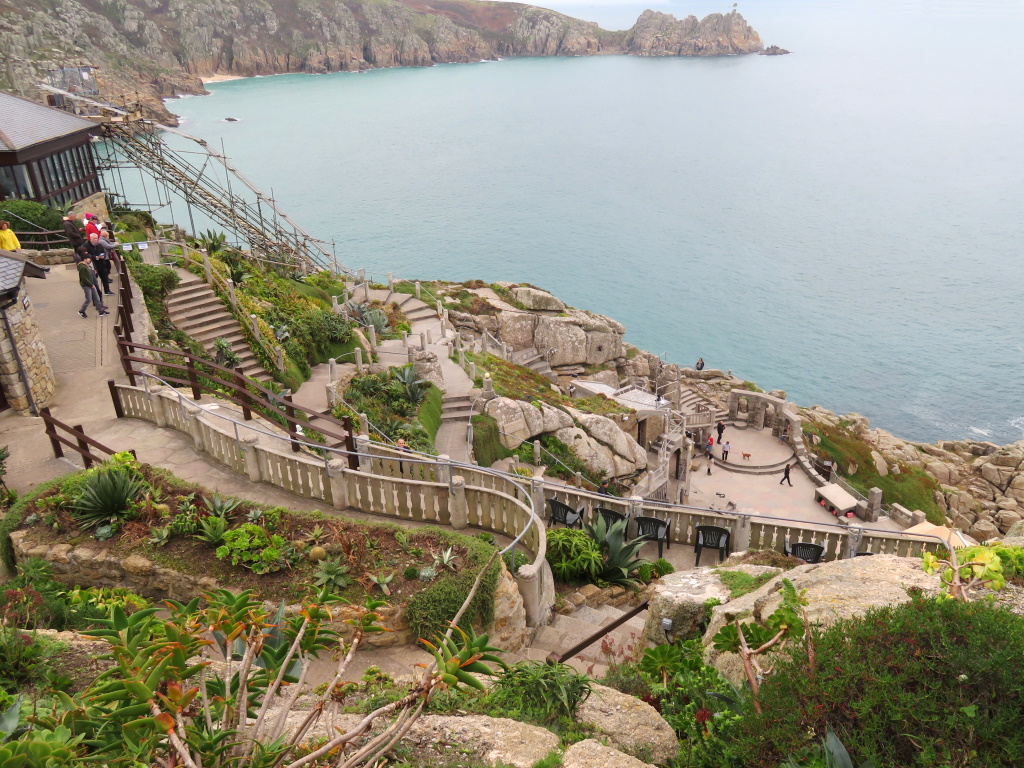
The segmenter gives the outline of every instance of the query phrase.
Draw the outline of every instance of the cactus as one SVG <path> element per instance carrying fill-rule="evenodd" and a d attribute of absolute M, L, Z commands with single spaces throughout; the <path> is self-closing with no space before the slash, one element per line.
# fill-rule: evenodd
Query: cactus
<path fill-rule="evenodd" d="M 327 559 L 327 551 L 321 546 L 314 546 L 309 550 L 308 557 L 310 561 L 317 562 Z"/>

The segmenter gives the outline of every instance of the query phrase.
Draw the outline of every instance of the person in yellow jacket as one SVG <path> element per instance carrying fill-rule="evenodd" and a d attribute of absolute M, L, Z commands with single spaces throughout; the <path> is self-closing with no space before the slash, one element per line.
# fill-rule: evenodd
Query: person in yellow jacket
<path fill-rule="evenodd" d="M 0 249 L 11 251 L 18 251 L 21 247 L 20 243 L 16 235 L 10 228 L 9 222 L 4 220 L 0 220 Z"/>

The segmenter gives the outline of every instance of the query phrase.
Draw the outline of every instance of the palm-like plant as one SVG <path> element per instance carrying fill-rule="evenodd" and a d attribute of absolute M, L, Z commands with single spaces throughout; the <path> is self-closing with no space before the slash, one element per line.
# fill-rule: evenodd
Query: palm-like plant
<path fill-rule="evenodd" d="M 204 498 L 208 511 L 212 516 L 226 519 L 240 504 L 242 500 L 221 497 L 218 491 L 210 498 Z"/>
<path fill-rule="evenodd" d="M 226 243 L 226 235 L 221 232 L 216 232 L 212 230 L 207 230 L 200 235 L 196 240 L 196 245 L 201 248 L 206 250 L 210 256 L 215 256 L 224 250 Z"/>
<path fill-rule="evenodd" d="M 414 365 L 410 363 L 402 366 L 391 369 L 392 376 L 401 387 L 405 398 L 412 404 L 417 405 L 422 401 L 426 394 L 429 383 L 425 380 L 417 378 Z"/>
<path fill-rule="evenodd" d="M 618 521 L 609 526 L 603 516 L 598 515 L 593 524 L 585 523 L 585 529 L 588 535 L 596 541 L 601 549 L 604 561 L 600 578 L 612 584 L 626 585 L 632 582 L 631 576 L 641 564 L 647 561 L 637 556 L 646 539 L 626 540 L 627 520 Z"/>
<path fill-rule="evenodd" d="M 79 524 L 85 528 L 94 528 L 105 524 L 116 525 L 129 517 L 131 502 L 140 495 L 143 488 L 143 482 L 134 478 L 125 470 L 116 469 L 107 471 L 101 471 L 87 477 L 81 488 L 80 494 L 73 504 L 74 516 Z"/>

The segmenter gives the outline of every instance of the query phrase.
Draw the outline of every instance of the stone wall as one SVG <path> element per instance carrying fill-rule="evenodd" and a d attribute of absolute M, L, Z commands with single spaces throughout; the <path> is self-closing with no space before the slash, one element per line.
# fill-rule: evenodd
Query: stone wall
<path fill-rule="evenodd" d="M 12 409 L 21 414 L 29 413 L 30 406 L 27 389 L 18 365 L 19 358 L 36 408 L 47 406 L 56 391 L 56 379 L 36 322 L 32 303 L 25 290 L 23 280 L 19 287 L 16 302 L 5 311 L 13 338 L 9 338 L 5 327 L 0 334 L 0 384 Z M 15 343 L 17 347 L 17 357 L 14 348 Z"/>

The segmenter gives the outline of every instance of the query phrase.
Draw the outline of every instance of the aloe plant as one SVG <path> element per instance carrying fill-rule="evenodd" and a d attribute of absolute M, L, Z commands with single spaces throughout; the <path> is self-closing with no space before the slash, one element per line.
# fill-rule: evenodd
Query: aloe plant
<path fill-rule="evenodd" d="M 81 491 L 73 506 L 74 516 L 79 524 L 85 528 L 94 528 L 107 524 L 115 526 L 127 518 L 130 512 L 130 503 L 141 494 L 143 483 L 131 477 L 127 471 L 116 469 L 107 471 L 101 471 L 87 477 L 82 486 Z"/>
<path fill-rule="evenodd" d="M 388 586 L 395 576 L 394 572 L 389 574 L 381 571 L 376 574 L 368 574 L 369 580 L 381 588 L 382 592 L 387 596 L 391 595 L 390 587 Z"/>
<path fill-rule="evenodd" d="M 627 520 L 618 521 L 609 526 L 603 516 L 598 515 L 593 524 L 585 524 L 586 533 L 596 541 L 601 549 L 603 557 L 602 571 L 599 578 L 611 584 L 627 585 L 632 583 L 631 576 L 646 560 L 637 556 L 646 541 L 642 539 L 626 540 Z"/>
<path fill-rule="evenodd" d="M 342 565 L 338 559 L 325 559 L 320 564 L 316 576 L 315 585 L 319 587 L 327 587 L 335 591 L 340 591 L 348 587 L 353 583 L 353 579 L 349 574 L 350 568 L 346 565 Z"/>

